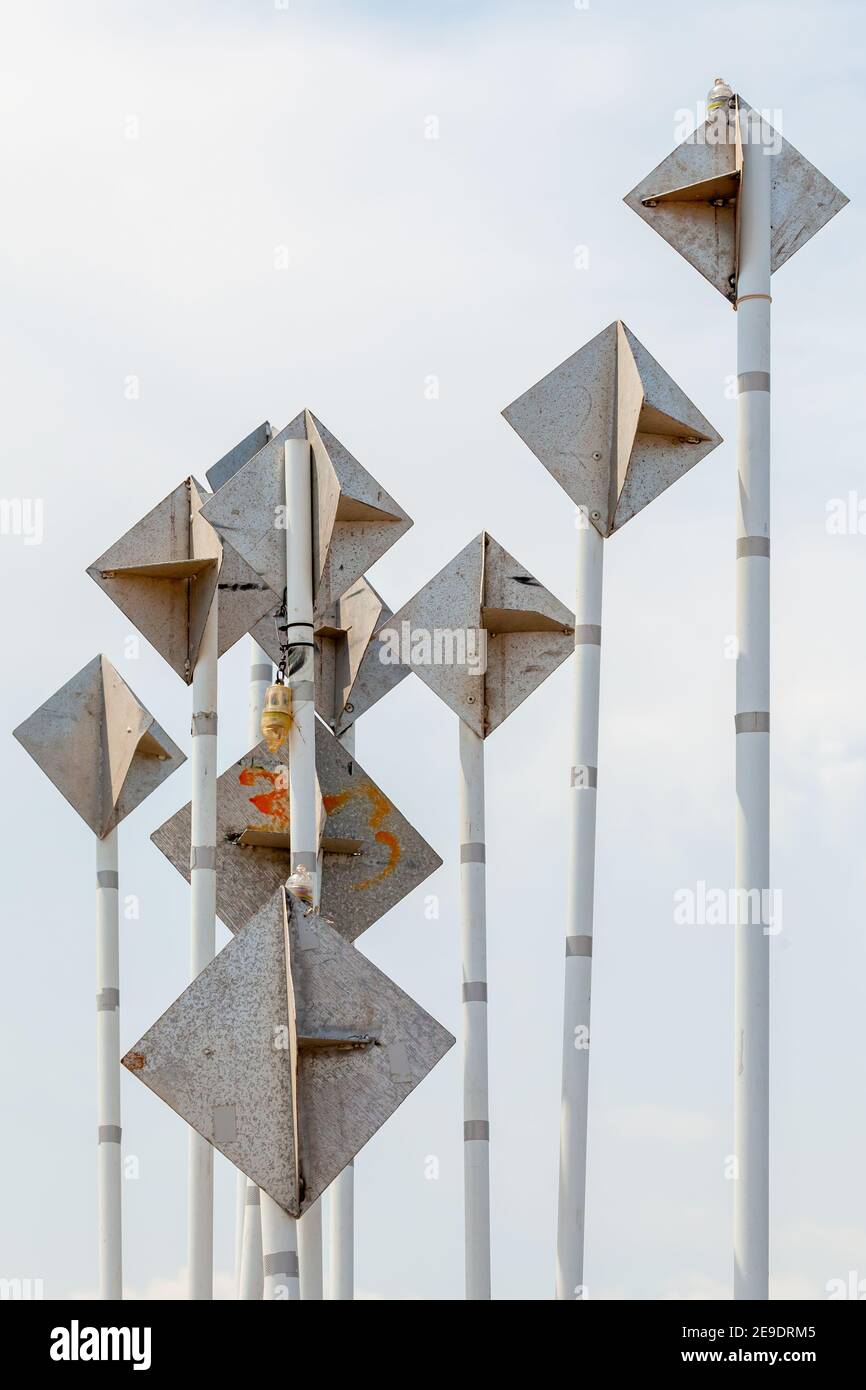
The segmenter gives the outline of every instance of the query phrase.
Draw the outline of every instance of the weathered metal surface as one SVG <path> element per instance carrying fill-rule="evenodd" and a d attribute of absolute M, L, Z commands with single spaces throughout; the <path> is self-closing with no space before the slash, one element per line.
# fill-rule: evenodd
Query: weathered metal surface
<path fill-rule="evenodd" d="M 749 104 L 737 96 L 731 109 L 714 114 L 624 198 L 627 205 L 652 227 L 730 301 L 736 300 L 739 193 L 743 141 L 747 142 L 759 119 Z M 759 135 L 773 163 L 771 198 L 771 271 L 775 271 L 846 205 L 849 199 L 765 121 Z"/>
<path fill-rule="evenodd" d="M 378 631 L 383 653 L 406 664 L 482 738 L 490 734 L 573 650 L 574 616 L 487 533 L 482 532 Z"/>
<path fill-rule="evenodd" d="M 124 1065 L 292 1215 L 299 1215 L 297 1151 L 293 1125 L 295 1094 L 289 1044 L 289 1026 L 283 924 L 277 896 L 214 959 L 122 1059 Z"/>
<path fill-rule="evenodd" d="M 134 694 L 104 655 L 95 657 L 15 730 L 13 734 L 99 839 L 104 837 L 187 759 Z"/>
<path fill-rule="evenodd" d="M 318 616 L 315 630 L 316 654 L 315 683 L 317 712 L 338 736 L 346 732 L 360 716 L 409 674 L 409 668 L 382 660 L 382 644 L 375 631 L 391 618 L 391 610 L 363 576 L 328 610 Z M 275 622 L 275 612 L 260 620 L 251 634 L 278 666 L 281 657 Z"/>
<path fill-rule="evenodd" d="M 285 504 L 284 445 L 287 439 L 307 438 L 310 442 L 313 472 L 313 535 L 314 595 L 317 612 L 324 613 L 378 560 L 413 523 L 405 512 L 309 410 L 303 411 L 226 481 L 204 508 L 204 516 L 278 595 L 284 591 L 286 570 L 285 527 L 280 522 Z"/>
<path fill-rule="evenodd" d="M 294 1218 L 311 1205 L 453 1045 L 454 1038 L 317 914 L 307 912 L 280 887 L 123 1059 L 126 1066 Z"/>
<path fill-rule="evenodd" d="M 222 542 L 222 560 L 218 581 L 219 606 L 218 615 L 218 654 L 222 655 L 247 633 L 254 630 L 263 612 L 271 611 L 276 605 L 276 596 L 229 543 Z"/>
<path fill-rule="evenodd" d="M 719 434 L 625 325 L 617 320 L 507 407 L 502 414 L 574 502 L 587 509 L 589 520 L 603 536 L 609 536 L 722 442 Z"/>
<path fill-rule="evenodd" d="M 275 604 L 276 597 L 247 564 L 228 547 L 224 550 L 215 531 L 203 517 L 202 508 L 207 492 L 190 476 L 87 569 L 94 580 L 183 679 L 190 684 L 207 616 L 219 585 L 220 602 L 218 638 L 221 655 Z"/>
<path fill-rule="evenodd" d="M 316 763 L 325 817 L 322 841 L 322 910 L 351 942 L 441 865 L 441 859 L 319 719 L 316 725 Z M 289 814 L 287 757 L 284 749 L 271 754 L 264 741 L 220 776 L 217 783 L 217 914 L 232 931 L 237 931 L 289 876 L 288 842 Z M 187 804 L 151 835 L 154 843 L 189 881 L 190 808 Z"/>
<path fill-rule="evenodd" d="M 262 448 L 268 443 L 272 435 L 271 423 L 265 421 L 252 431 L 206 472 L 207 481 L 211 491 L 215 492 Z"/>

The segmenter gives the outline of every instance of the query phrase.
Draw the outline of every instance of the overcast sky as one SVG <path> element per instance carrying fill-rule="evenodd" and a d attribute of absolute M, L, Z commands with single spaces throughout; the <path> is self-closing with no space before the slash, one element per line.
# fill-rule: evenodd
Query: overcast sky
<path fill-rule="evenodd" d="M 127 657 L 130 625 L 85 574 L 86 566 L 187 475 L 204 470 L 263 418 L 279 427 L 308 405 L 413 516 L 416 524 L 370 575 L 395 610 L 484 527 L 571 607 L 575 531 L 572 505 L 500 416 L 503 406 L 619 316 L 729 441 L 613 538 L 606 549 L 586 1277 L 592 1298 L 727 1297 L 731 1289 L 732 931 L 674 924 L 674 895 L 683 888 L 731 886 L 733 870 L 734 403 L 735 316 L 719 295 L 620 201 L 676 143 L 720 73 L 853 200 L 773 281 L 773 886 L 783 891 L 784 929 L 772 939 L 772 1289 L 777 1296 L 824 1297 L 828 1279 L 866 1276 L 866 931 L 866 584 L 862 393 L 864 26 L 862 4 L 526 0 L 522 3 L 199 0 L 3 2 L 1 43 L 3 496 L 43 502 L 42 543 L 0 535 L 6 677 L 0 687 L 1 726 L 9 731 L 101 649 L 176 741 L 189 750 L 189 691 L 150 646 Z M 4 954 L 0 1048 L 5 1141 L 0 1152 L 0 1275 L 43 1278 L 46 1297 L 91 1293 L 96 1286 L 93 846 L 90 834 L 17 743 L 2 738 Z M 548 1299 L 553 1289 L 571 679 L 570 660 L 487 743 L 494 1296 Z M 365 716 L 357 731 L 357 757 L 446 861 L 442 870 L 364 935 L 359 947 L 454 1032 L 459 1031 L 455 716 L 413 676 Z M 460 1058 L 455 1048 L 365 1150 L 356 1167 L 357 1285 L 365 1297 L 461 1298 L 463 1277 Z M 122 1046 L 129 1047 L 186 985 L 189 889 L 147 837 L 190 796 L 187 764 L 121 827 L 121 895 L 139 899 L 139 919 L 122 921 Z M 123 1074 L 124 1153 L 138 1161 L 124 1188 L 126 1290 L 151 1298 L 184 1290 L 186 1138 L 183 1123 L 133 1077 Z M 246 751 L 245 643 L 220 662 L 220 767 Z M 232 1287 L 234 1171 L 216 1159 L 216 1291 Z M 827 529 L 828 506 L 854 493 L 855 524 L 840 536 Z M 439 919 L 424 917 L 429 892 L 439 895 Z"/>

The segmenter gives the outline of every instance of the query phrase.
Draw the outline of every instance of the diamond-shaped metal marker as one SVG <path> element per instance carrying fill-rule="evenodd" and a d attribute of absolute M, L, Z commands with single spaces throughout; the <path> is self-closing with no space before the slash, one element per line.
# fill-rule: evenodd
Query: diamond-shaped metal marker
<path fill-rule="evenodd" d="M 226 454 L 206 471 L 206 478 L 211 491 L 215 492 L 269 442 L 273 432 L 270 423 L 266 421 L 260 424 Z"/>
<path fill-rule="evenodd" d="M 322 839 L 321 907 L 350 942 L 441 866 L 441 859 L 319 719 L 316 725 L 316 765 L 326 819 Z M 216 865 L 218 917 L 233 931 L 238 931 L 286 879 L 290 871 L 288 778 L 285 747 L 272 755 L 264 741 L 220 776 L 217 783 L 217 832 Z M 190 808 L 187 804 L 151 835 L 154 843 L 189 881 Z"/>
<path fill-rule="evenodd" d="M 86 665 L 15 730 L 13 734 L 98 838 L 102 839 L 187 759 L 129 688 L 105 656 L 99 655 Z"/>
<path fill-rule="evenodd" d="M 453 1045 L 454 1038 L 326 922 L 279 888 L 122 1060 L 126 1066 L 294 1218 L 308 1208 Z"/>
<path fill-rule="evenodd" d="M 244 465 L 232 474 L 202 510 L 206 519 L 278 596 L 285 590 L 285 528 L 279 524 L 285 505 L 284 446 L 287 439 L 307 438 L 311 444 L 313 474 L 313 546 L 314 596 L 317 612 L 326 612 L 413 524 L 407 514 L 309 410 L 304 410 Z"/>
<path fill-rule="evenodd" d="M 317 713 L 339 737 L 344 734 L 360 716 L 409 674 L 409 668 L 383 659 L 383 645 L 375 630 L 392 618 L 391 610 L 363 576 L 328 610 L 318 616 L 314 633 L 316 644 L 315 688 Z M 280 660 L 280 646 L 274 614 L 269 614 L 256 625 L 251 634 L 277 666 Z"/>
<path fill-rule="evenodd" d="M 847 197 L 739 97 L 731 97 L 729 106 L 714 114 L 631 191 L 623 200 L 728 299 L 735 302 L 737 293 L 739 225 L 739 192 L 742 169 L 742 146 L 752 131 L 764 142 L 773 161 L 771 197 L 771 271 L 775 271 L 848 203 Z"/>
<path fill-rule="evenodd" d="M 218 654 L 225 652 L 276 602 L 276 596 L 232 549 L 221 545 L 220 539 L 202 515 L 202 504 L 209 494 L 190 476 L 88 568 L 88 573 L 182 678 L 190 684 L 209 610 L 219 586 Z"/>
<path fill-rule="evenodd" d="M 488 736 L 574 649 L 574 615 L 488 534 L 483 531 L 378 631 L 384 653 L 394 661 L 402 660 L 482 738 Z"/>
<path fill-rule="evenodd" d="M 624 324 L 617 320 L 522 395 L 501 413 L 575 503 L 587 508 L 590 521 L 604 537 L 614 532 L 722 442 L 719 434 Z"/>

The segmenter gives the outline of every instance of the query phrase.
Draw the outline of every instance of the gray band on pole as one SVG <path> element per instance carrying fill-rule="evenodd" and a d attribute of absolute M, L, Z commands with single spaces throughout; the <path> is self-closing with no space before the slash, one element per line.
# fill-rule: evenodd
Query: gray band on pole
<path fill-rule="evenodd" d="M 318 853 L 311 851 L 293 851 L 291 855 L 291 864 L 293 869 L 300 866 L 307 869 L 312 872 L 318 870 Z"/>
<path fill-rule="evenodd" d="M 107 1143 L 121 1143 L 121 1127 L 116 1125 L 100 1125 L 98 1128 L 98 1144 Z"/>
<path fill-rule="evenodd" d="M 257 1186 L 253 1186 L 248 1184 L 246 1188 L 245 1201 L 245 1205 L 256 1206 L 260 1206 L 261 1197 L 260 1190 Z"/>
<path fill-rule="evenodd" d="M 192 715 L 191 733 L 193 737 L 201 735 L 217 735 L 217 729 L 218 717 L 216 712 L 199 712 Z"/>
<path fill-rule="evenodd" d="M 748 536 L 737 539 L 737 558 L 760 557 L 770 558 L 770 537 L 758 536 Z"/>
<path fill-rule="evenodd" d="M 575 627 L 575 645 L 587 644 L 594 645 L 600 645 L 601 641 L 601 626 L 594 624 L 583 624 Z"/>
<path fill-rule="evenodd" d="M 488 997 L 487 988 L 487 983 L 483 981 L 475 981 L 471 982 L 464 982 L 462 986 L 462 1002 L 487 1002 Z"/>
<path fill-rule="evenodd" d="M 738 395 L 751 391 L 761 391 L 770 392 L 770 372 L 749 371 L 738 374 L 737 379 Z"/>
<path fill-rule="evenodd" d="M 472 1121 L 464 1121 L 464 1142 L 469 1141 L 489 1141 L 489 1121 L 485 1120 L 474 1120 Z"/>
<path fill-rule="evenodd" d="M 770 733 L 770 713 L 765 711 L 749 711 L 735 714 L 735 734 L 752 733 Z"/>
<path fill-rule="evenodd" d="M 97 888 L 117 889 L 119 885 L 119 877 L 117 871 L 109 870 L 99 870 L 97 873 Z"/>
<path fill-rule="evenodd" d="M 263 1272 L 266 1277 L 278 1275 L 283 1275 L 290 1278 L 297 1278 L 299 1274 L 298 1254 L 293 1250 L 263 1255 Z"/>
<path fill-rule="evenodd" d="M 577 956 L 592 957 L 592 937 L 588 935 L 575 935 L 566 937 L 566 957 Z"/>
<path fill-rule="evenodd" d="M 271 682 L 273 674 L 273 669 L 271 663 L 258 663 L 250 666 L 249 677 L 251 682 L 266 681 Z"/>
<path fill-rule="evenodd" d="M 570 779 L 570 787 L 575 788 L 597 788 L 598 782 L 598 771 L 596 767 L 585 765 L 580 765 L 571 768 Z"/>
<path fill-rule="evenodd" d="M 466 842 L 460 845 L 460 863 L 486 863 L 486 858 L 485 846 L 484 842 Z"/>
<path fill-rule="evenodd" d="M 199 869 L 216 870 L 216 848 L 212 846 L 192 846 L 190 852 L 190 870 Z"/>
<path fill-rule="evenodd" d="M 111 987 L 106 987 L 96 995 L 96 1002 L 97 1012 L 106 1011 L 113 1011 L 119 1007 L 119 989 Z"/>

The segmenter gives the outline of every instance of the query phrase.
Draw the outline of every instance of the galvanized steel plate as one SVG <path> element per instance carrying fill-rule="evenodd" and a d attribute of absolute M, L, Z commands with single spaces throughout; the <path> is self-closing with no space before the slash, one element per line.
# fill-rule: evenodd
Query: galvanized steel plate
<path fill-rule="evenodd" d="M 307 912 L 280 887 L 124 1058 L 122 1063 L 295 1218 L 308 1208 L 453 1045 L 454 1038 L 317 914 Z"/>
<path fill-rule="evenodd" d="M 758 115 L 747 103 L 737 96 L 734 108 L 713 115 L 625 196 L 624 202 L 655 230 L 729 300 L 736 300 L 739 188 L 743 142 Z M 771 195 L 771 271 L 775 271 L 846 205 L 849 199 L 764 120 L 761 136 L 773 164 Z"/>
<path fill-rule="evenodd" d="M 278 595 L 285 591 L 285 527 L 279 524 L 285 504 L 284 445 L 288 439 L 306 438 L 310 441 L 313 473 L 313 548 L 315 604 L 318 612 L 324 612 L 380 558 L 413 523 L 406 513 L 309 410 L 304 410 L 245 464 L 232 474 L 204 508 L 204 516 Z"/>
<path fill-rule="evenodd" d="M 369 582 L 362 576 L 330 609 L 318 616 L 314 635 L 316 647 L 315 686 L 317 713 L 338 736 L 344 734 L 358 718 L 409 674 L 409 668 L 385 660 L 382 643 L 374 630 L 390 620 L 391 611 Z M 270 613 L 256 625 L 251 634 L 275 664 L 279 664 L 280 652 L 275 623 L 275 613 Z"/>
<path fill-rule="evenodd" d="M 219 584 L 220 598 L 218 630 L 219 654 L 227 650 L 276 602 L 276 597 L 242 559 L 227 548 L 224 553 L 219 537 L 203 517 L 202 506 L 207 493 L 191 476 L 177 487 L 87 569 L 94 580 L 181 677 L 190 684 L 207 616 Z"/>
<path fill-rule="evenodd" d="M 271 424 L 265 420 L 206 471 L 207 482 L 212 492 L 216 492 L 220 487 L 270 441 L 272 434 Z"/>
<path fill-rule="evenodd" d="M 379 630 L 379 639 L 395 658 L 403 661 L 481 737 L 489 735 L 573 650 L 574 619 L 569 610 L 487 533 L 481 533 Z"/>
<path fill-rule="evenodd" d="M 104 837 L 187 759 L 144 707 L 105 656 L 99 655 L 86 665 L 15 730 L 13 734 L 98 838 Z"/>
<path fill-rule="evenodd" d="M 321 898 L 322 913 L 332 918 L 349 941 L 354 939 L 441 866 L 442 860 L 318 718 L 316 722 L 316 765 L 325 813 Z M 263 741 L 221 775 L 217 783 L 217 914 L 235 932 L 267 901 L 289 875 L 287 840 L 289 824 L 288 775 L 285 748 L 272 755 Z M 154 832 L 151 840 L 189 881 L 191 816 L 189 803 Z"/>
<path fill-rule="evenodd" d="M 283 927 L 280 905 L 276 896 L 214 959 L 122 1059 L 122 1064 L 292 1215 L 299 1215 L 297 1160 L 293 1131 L 293 1093 Z"/>
<path fill-rule="evenodd" d="M 586 508 L 589 520 L 603 536 L 609 536 L 721 443 L 721 436 L 626 326 L 617 320 L 502 411 L 504 417 L 576 504 Z"/>

